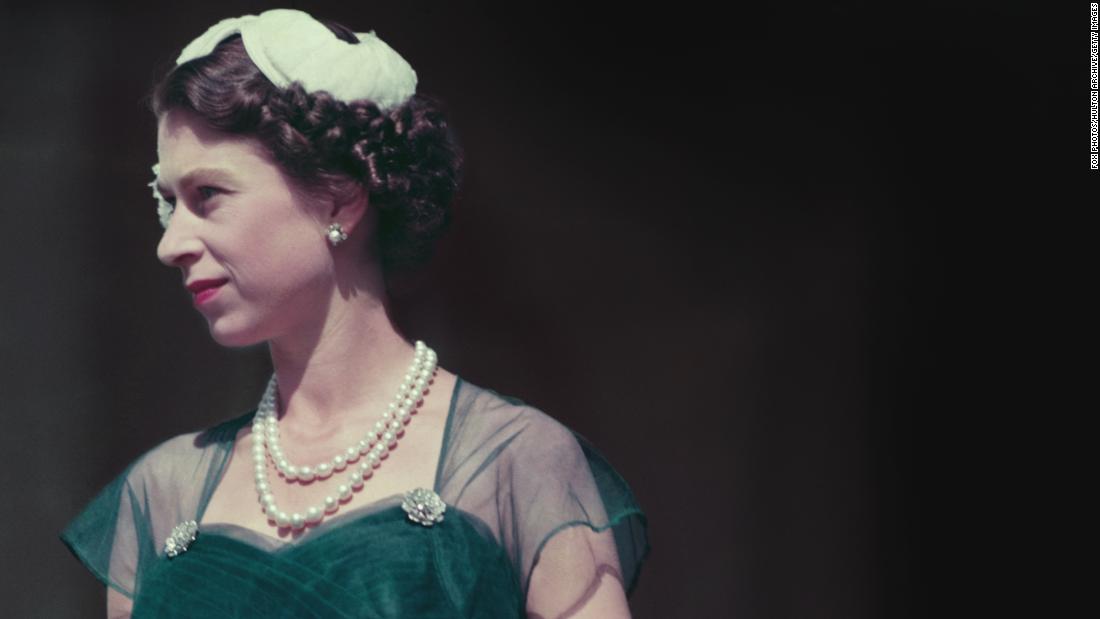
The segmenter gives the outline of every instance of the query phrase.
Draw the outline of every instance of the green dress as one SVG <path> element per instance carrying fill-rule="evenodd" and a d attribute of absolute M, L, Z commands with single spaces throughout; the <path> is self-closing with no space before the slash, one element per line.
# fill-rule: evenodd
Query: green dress
<path fill-rule="evenodd" d="M 145 453 L 109 484 L 63 532 L 61 538 L 101 582 L 133 599 L 133 617 L 331 617 L 350 618 L 523 617 L 529 578 L 547 541 L 573 526 L 585 526 L 614 538 L 614 545 L 570 549 L 568 569 L 556 569 L 555 588 L 563 597 L 563 607 L 582 601 L 605 571 L 617 569 L 627 592 L 632 591 L 648 547 L 645 518 L 626 483 L 587 441 L 535 407 L 459 379 L 452 395 L 433 489 L 446 504 L 443 521 L 427 527 L 407 518 L 400 494 L 337 513 L 297 540 L 285 541 L 227 523 L 199 524 L 197 536 L 177 557 L 167 557 L 164 543 L 177 525 L 189 520 L 199 522 L 228 462 L 239 429 L 250 421 L 255 411 L 202 432 L 178 436 Z"/>

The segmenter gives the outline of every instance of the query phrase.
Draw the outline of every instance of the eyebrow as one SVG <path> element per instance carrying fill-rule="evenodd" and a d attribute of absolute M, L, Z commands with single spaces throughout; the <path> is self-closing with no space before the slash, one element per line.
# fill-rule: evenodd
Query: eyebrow
<path fill-rule="evenodd" d="M 221 168 L 196 168 L 181 177 L 178 184 L 181 186 L 187 186 L 194 182 L 197 177 L 203 177 L 213 182 L 234 183 L 236 178 L 232 173 L 225 169 Z M 157 184 L 157 190 L 162 193 L 172 193 L 161 182 L 158 177 Z"/>

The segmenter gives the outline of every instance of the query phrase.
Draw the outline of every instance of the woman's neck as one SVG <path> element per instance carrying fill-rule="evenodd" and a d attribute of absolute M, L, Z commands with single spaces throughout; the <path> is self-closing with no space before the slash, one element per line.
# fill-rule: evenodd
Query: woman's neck
<path fill-rule="evenodd" d="M 293 333 L 269 342 L 269 348 L 279 387 L 279 410 L 283 419 L 303 432 L 332 430 L 357 415 L 368 414 L 373 418 L 382 411 L 394 396 L 415 354 L 414 347 L 397 330 L 390 318 L 385 302 L 375 295 L 365 294 L 361 290 L 356 294 L 335 296 L 323 320 L 319 320 L 311 329 L 296 329 Z"/>

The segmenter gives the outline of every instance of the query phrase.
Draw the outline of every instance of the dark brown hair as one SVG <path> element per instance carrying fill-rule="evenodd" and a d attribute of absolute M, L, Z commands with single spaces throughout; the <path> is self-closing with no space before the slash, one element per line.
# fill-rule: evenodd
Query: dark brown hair
<path fill-rule="evenodd" d="M 185 109 L 198 115 L 214 130 L 257 138 L 286 172 L 309 196 L 326 195 L 340 202 L 354 199 L 366 189 L 371 207 L 378 210 L 378 256 L 385 271 L 414 267 L 426 261 L 452 218 L 452 202 L 461 178 L 462 153 L 437 101 L 420 94 L 384 113 L 371 101 L 340 102 L 324 91 L 308 93 L 296 82 L 284 90 L 273 85 L 251 61 L 238 34 L 221 42 L 211 54 L 174 67 L 157 83 L 151 95 L 152 112 L 159 118 L 172 109 Z M 354 43 L 359 41 L 350 30 L 335 23 L 326 24 L 339 38 Z"/>

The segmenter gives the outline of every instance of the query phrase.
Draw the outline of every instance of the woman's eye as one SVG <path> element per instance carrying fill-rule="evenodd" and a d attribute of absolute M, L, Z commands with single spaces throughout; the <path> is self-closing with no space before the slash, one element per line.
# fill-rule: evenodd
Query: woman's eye
<path fill-rule="evenodd" d="M 197 190 L 199 197 L 203 200 L 207 200 L 213 197 L 220 191 L 214 187 L 204 186 L 200 186 Z"/>

